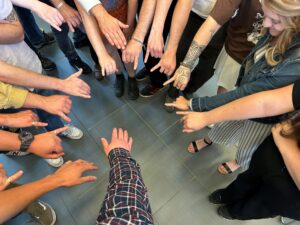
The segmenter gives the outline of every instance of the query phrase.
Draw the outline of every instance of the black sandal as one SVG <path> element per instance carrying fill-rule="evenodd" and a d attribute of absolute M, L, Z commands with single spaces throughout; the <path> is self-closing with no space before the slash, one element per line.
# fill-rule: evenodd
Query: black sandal
<path fill-rule="evenodd" d="M 200 151 L 202 149 L 198 149 L 197 146 L 196 141 L 192 141 L 191 143 L 193 147 L 194 152 L 189 152 L 192 153 L 196 153 Z M 214 142 L 210 142 L 210 144 L 204 137 L 203 139 L 204 143 L 208 145 L 207 146 L 213 145 L 211 144 Z"/>

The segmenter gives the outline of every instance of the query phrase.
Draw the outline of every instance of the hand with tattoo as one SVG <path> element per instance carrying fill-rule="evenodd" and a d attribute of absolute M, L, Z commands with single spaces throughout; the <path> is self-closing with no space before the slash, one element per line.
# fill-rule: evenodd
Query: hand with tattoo
<path fill-rule="evenodd" d="M 174 82 L 173 86 L 182 91 L 185 89 L 190 79 L 190 76 L 196 62 L 201 53 L 203 52 L 206 46 L 198 44 L 196 41 L 193 41 L 184 60 L 181 64 L 181 65 L 176 71 L 173 77 L 164 83 L 164 85 L 166 85 L 172 82 Z"/>
<path fill-rule="evenodd" d="M 167 81 L 163 84 L 165 86 L 173 82 L 173 86 L 182 91 L 185 89 L 190 79 L 191 69 L 190 69 L 186 67 L 181 65 L 176 71 L 173 77 Z"/>

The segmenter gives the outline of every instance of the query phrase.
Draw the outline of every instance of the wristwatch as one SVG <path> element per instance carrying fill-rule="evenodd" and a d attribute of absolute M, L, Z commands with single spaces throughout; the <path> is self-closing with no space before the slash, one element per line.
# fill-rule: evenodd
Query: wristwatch
<path fill-rule="evenodd" d="M 34 139 L 34 135 L 31 133 L 27 131 L 21 131 L 18 136 L 18 137 L 21 142 L 20 151 L 25 152 L 26 152 L 30 145 Z"/>

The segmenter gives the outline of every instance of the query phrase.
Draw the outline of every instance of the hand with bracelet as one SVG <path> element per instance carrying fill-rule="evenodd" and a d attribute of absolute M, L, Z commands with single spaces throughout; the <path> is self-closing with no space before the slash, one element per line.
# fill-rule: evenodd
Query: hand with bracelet
<path fill-rule="evenodd" d="M 176 71 L 173 77 L 164 83 L 164 87 L 165 86 L 173 82 L 174 82 L 173 86 L 182 91 L 185 89 L 190 79 L 191 72 L 195 65 L 195 63 L 197 59 L 204 50 L 206 46 L 198 44 L 196 41 L 193 41 L 184 60 Z"/>
<path fill-rule="evenodd" d="M 78 12 L 71 7 L 63 1 L 60 1 L 52 0 L 52 2 L 62 15 L 65 21 L 68 25 L 70 31 L 73 32 L 76 27 L 80 26 L 81 22 L 81 18 Z"/>
<path fill-rule="evenodd" d="M 144 47 L 144 45 L 142 41 L 137 38 L 133 36 L 126 47 L 124 51 L 123 49 L 122 55 L 122 59 L 124 63 L 134 63 L 134 70 L 136 70 L 138 65 L 139 57 L 143 47 Z"/>

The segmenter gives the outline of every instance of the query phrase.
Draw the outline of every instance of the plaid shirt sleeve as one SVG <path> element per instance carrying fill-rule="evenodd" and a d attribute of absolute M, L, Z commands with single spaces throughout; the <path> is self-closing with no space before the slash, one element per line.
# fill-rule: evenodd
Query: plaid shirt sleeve
<path fill-rule="evenodd" d="M 110 224 L 111 225 L 144 225 L 153 224 L 153 219 L 147 194 L 147 190 L 142 179 L 139 166 L 136 161 L 131 158 L 129 151 L 121 148 L 116 148 L 111 151 L 108 156 L 111 168 L 110 173 L 110 179 L 107 193 L 99 214 L 97 221 L 98 225 Z"/>

